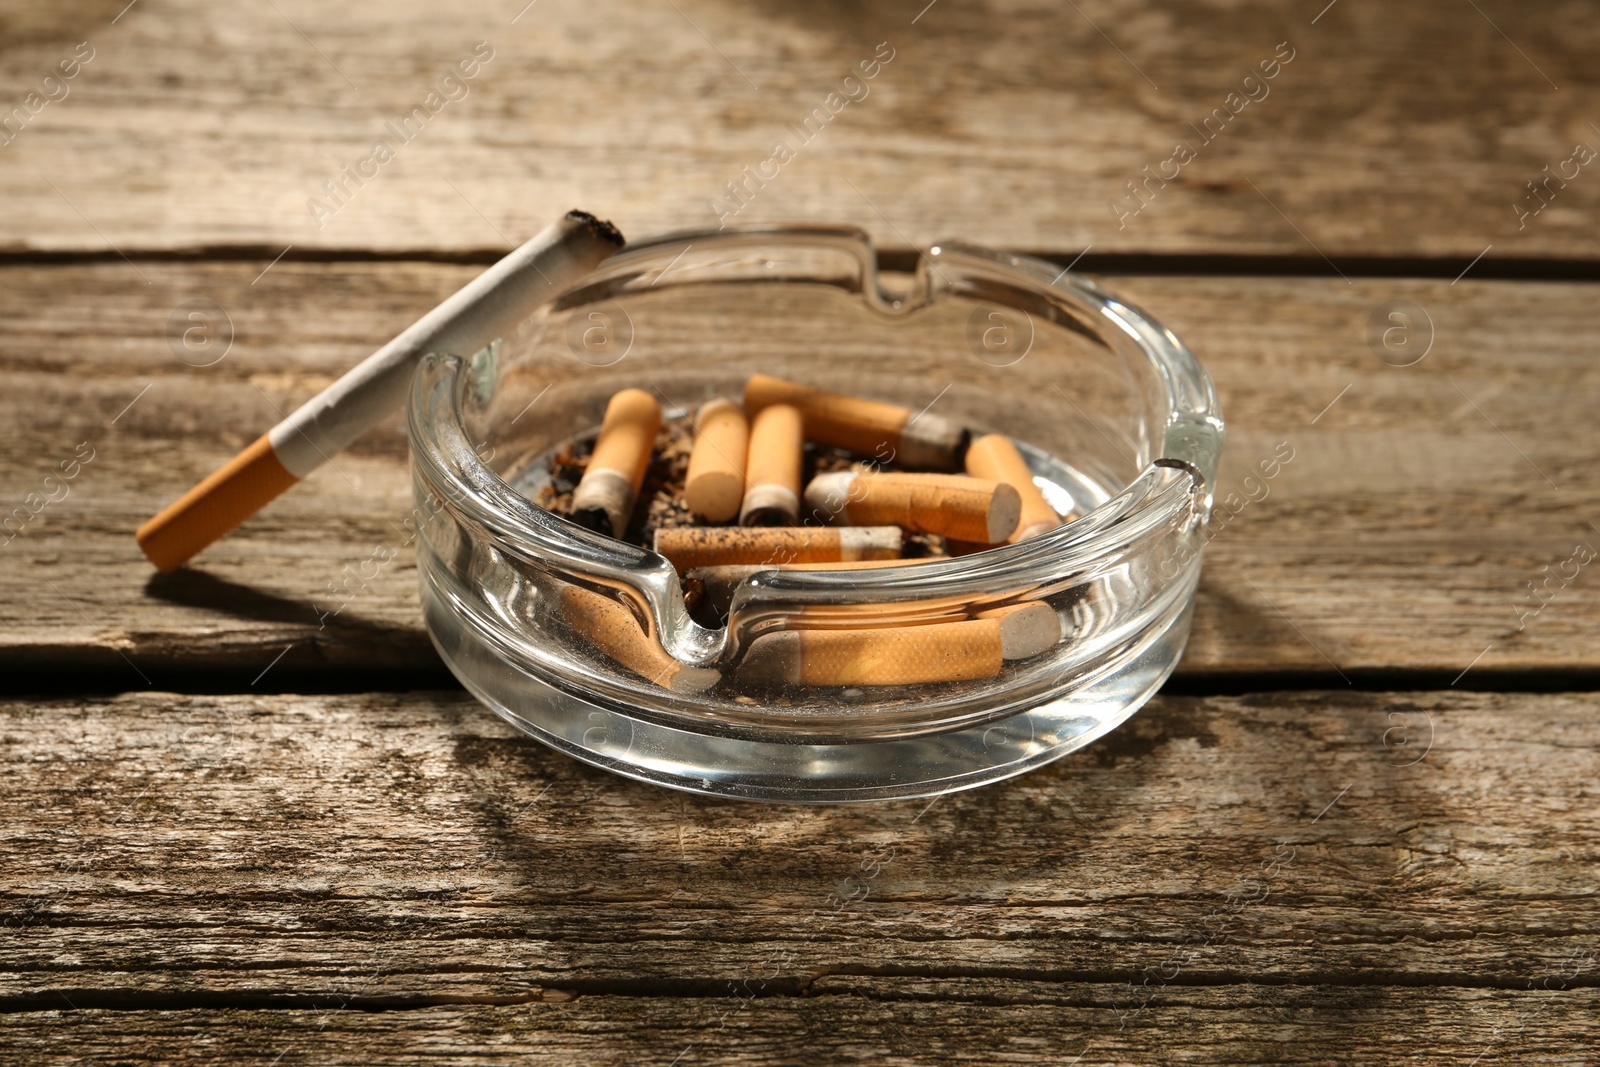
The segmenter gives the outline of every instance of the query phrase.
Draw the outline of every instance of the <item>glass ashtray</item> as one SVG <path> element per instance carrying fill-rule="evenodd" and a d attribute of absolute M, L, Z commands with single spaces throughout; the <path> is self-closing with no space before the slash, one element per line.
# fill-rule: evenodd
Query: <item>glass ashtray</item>
<path fill-rule="evenodd" d="M 408 413 L 425 626 L 444 660 L 469 691 L 515 725 L 562 752 L 627 776 L 693 792 L 766 801 L 834 802 L 936 795 L 1017 775 L 1086 745 L 1130 717 L 1173 671 L 1187 639 L 1224 427 L 1209 376 L 1171 331 L 1090 281 L 1037 259 L 945 241 L 919 255 L 912 270 L 882 270 L 866 233 L 841 226 L 787 226 L 674 234 L 630 245 L 580 283 L 540 306 L 509 336 L 479 352 L 428 355 L 413 382 Z M 685 599 L 692 586 L 662 554 L 585 528 L 534 502 L 548 497 L 553 457 L 595 434 L 613 394 L 632 387 L 654 395 L 666 418 L 683 417 L 714 396 L 738 398 L 753 373 L 892 404 L 1012 439 L 1050 505 L 1071 520 L 1027 540 L 911 564 L 804 570 L 752 567 L 724 593 L 723 614 L 710 622 Z M 1021 604 L 1047 621 L 1051 639 L 965 678 L 876 684 L 844 673 L 824 684 L 774 679 L 749 665 L 772 634 L 895 627 L 906 656 L 928 656 L 920 626 L 1003 614 Z"/>

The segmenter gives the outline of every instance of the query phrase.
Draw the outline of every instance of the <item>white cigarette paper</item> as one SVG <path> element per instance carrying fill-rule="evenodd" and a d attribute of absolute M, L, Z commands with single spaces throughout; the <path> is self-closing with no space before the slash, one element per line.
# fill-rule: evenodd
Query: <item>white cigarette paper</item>
<path fill-rule="evenodd" d="M 585 213 L 573 211 L 507 255 L 271 429 L 269 437 L 278 460 L 294 477 L 303 478 L 403 405 L 418 358 L 432 351 L 467 357 L 513 329 L 538 304 L 575 279 L 588 273 L 623 243 L 614 229 Z"/>
<path fill-rule="evenodd" d="M 235 527 L 403 405 L 416 364 L 429 351 L 468 357 L 511 331 L 534 308 L 586 274 L 622 246 L 622 237 L 612 225 L 576 210 L 505 257 L 256 440 L 242 452 L 142 525 L 135 535 L 141 548 L 160 571 L 172 571 Z"/>

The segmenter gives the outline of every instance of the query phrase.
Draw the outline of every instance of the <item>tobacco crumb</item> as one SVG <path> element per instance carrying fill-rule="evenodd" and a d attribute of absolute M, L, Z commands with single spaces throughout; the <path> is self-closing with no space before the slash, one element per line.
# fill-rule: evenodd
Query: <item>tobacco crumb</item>
<path fill-rule="evenodd" d="M 561 517 L 571 517 L 571 497 L 586 468 L 594 443 L 594 438 L 588 438 L 573 442 L 551 454 L 548 461 L 549 484 L 540 488 L 536 503 Z"/>
<path fill-rule="evenodd" d="M 644 547 L 652 547 L 655 530 L 693 524 L 693 519 L 683 499 L 688 464 L 693 442 L 692 418 L 682 417 L 665 422 L 658 432 L 652 455 L 625 539 L 629 542 Z"/>

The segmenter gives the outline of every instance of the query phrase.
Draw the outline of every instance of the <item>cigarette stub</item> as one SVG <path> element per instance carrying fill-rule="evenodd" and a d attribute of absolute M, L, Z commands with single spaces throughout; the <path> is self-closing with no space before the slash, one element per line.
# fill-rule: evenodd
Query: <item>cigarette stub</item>
<path fill-rule="evenodd" d="M 664 688 L 677 693 L 696 693 L 704 691 L 720 678 L 718 672 L 686 665 L 666 652 L 657 641 L 648 635 L 632 613 L 616 600 L 586 588 L 568 585 L 562 588 L 560 598 L 563 617 L 573 629 L 622 666 Z"/>
<path fill-rule="evenodd" d="M 815 686 L 892 686 L 977 680 L 997 676 L 1012 653 L 1037 654 L 1039 616 L 1034 612 L 1016 611 L 1001 617 L 884 628 L 856 629 L 792 629 L 764 635 L 752 641 L 738 670 L 739 680 L 757 684 Z"/>
<path fill-rule="evenodd" d="M 739 521 L 744 526 L 791 526 L 798 520 L 803 457 L 802 417 L 798 409 L 788 404 L 774 404 L 754 415 L 750 432 L 744 482 L 745 486 Z"/>
<path fill-rule="evenodd" d="M 914 468 L 941 471 L 959 471 L 969 436 L 968 429 L 947 419 L 892 404 L 825 391 L 757 373 L 747 381 L 744 398 L 745 409 L 752 417 L 771 404 L 789 404 L 801 410 L 807 440 L 846 450 L 887 463 L 892 461 Z"/>
<path fill-rule="evenodd" d="M 686 475 L 685 502 L 692 512 L 712 522 L 723 522 L 733 519 L 739 512 L 743 498 L 749 428 L 743 409 L 725 398 L 716 398 L 700 406 L 695 419 L 695 439 Z"/>
<path fill-rule="evenodd" d="M 614 394 L 608 403 L 600 431 L 584 474 L 572 497 L 572 519 L 580 525 L 618 539 L 624 535 L 646 472 L 661 420 L 660 406 L 651 394 L 639 389 L 627 389 Z"/>
<path fill-rule="evenodd" d="M 896 525 L 910 531 L 938 534 L 961 540 L 995 544 L 1005 540 L 1017 527 L 1021 505 L 1018 491 L 1003 482 L 960 475 L 876 472 L 870 470 L 820 474 L 806 488 L 805 501 L 811 512 L 853 525 Z"/>
<path fill-rule="evenodd" d="M 902 531 L 893 527 L 814 528 L 810 527 L 760 528 L 722 527 L 676 527 L 655 530 L 654 550 L 667 558 L 681 574 L 697 568 L 739 564 L 759 564 L 768 567 L 791 563 L 825 563 L 898 559 L 903 549 Z"/>
<path fill-rule="evenodd" d="M 622 246 L 622 236 L 610 224 L 576 210 L 499 261 L 255 441 L 246 450 L 141 526 L 135 537 L 156 568 L 170 572 L 229 531 L 403 405 L 418 360 L 431 351 L 467 357 L 508 333 L 542 302 L 592 270 Z"/>
<path fill-rule="evenodd" d="M 1016 529 L 1007 539 L 1013 543 L 1044 533 L 1062 524 L 1062 518 L 1050 505 L 1033 479 L 1032 472 L 1010 438 L 997 434 L 987 434 L 971 442 L 964 461 L 968 475 L 1005 483 L 1018 491 L 1021 503 L 1020 518 Z"/>

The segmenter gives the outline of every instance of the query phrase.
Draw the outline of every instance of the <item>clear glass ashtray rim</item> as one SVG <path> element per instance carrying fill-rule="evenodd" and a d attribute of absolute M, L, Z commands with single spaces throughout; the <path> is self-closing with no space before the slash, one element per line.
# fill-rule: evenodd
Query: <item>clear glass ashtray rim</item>
<path fill-rule="evenodd" d="M 998 252 L 956 240 L 942 240 L 919 253 L 910 293 L 892 296 L 880 285 L 876 253 L 869 234 L 853 226 L 809 225 L 742 225 L 721 230 L 679 231 L 629 245 L 582 282 L 550 302 L 605 282 L 665 269 L 690 246 L 749 249 L 765 243 L 827 245 L 853 253 L 861 268 L 860 289 L 868 304 L 886 315 L 903 315 L 939 298 L 941 261 L 976 262 L 1037 296 L 1069 298 L 1106 316 L 1141 348 L 1167 393 L 1167 419 L 1160 450 L 1126 486 L 1076 520 L 1044 535 L 966 556 L 932 560 L 916 568 L 860 569 L 847 576 L 851 594 L 895 599 L 913 597 L 935 585 L 942 594 L 1037 577 L 1042 567 L 1059 573 L 1091 568 L 1095 562 L 1125 551 L 1141 537 L 1187 509 L 1198 524 L 1209 516 L 1224 427 L 1214 388 L 1202 364 L 1174 333 L 1136 306 L 1120 300 L 1092 281 L 1031 256 Z M 461 373 L 470 354 L 436 353 L 425 358 L 414 379 L 406 417 L 413 460 L 471 524 L 491 533 L 507 550 L 584 570 L 623 584 L 677 582 L 669 564 L 654 552 L 582 529 L 526 499 L 489 467 L 468 437 L 462 405 L 473 376 Z M 827 571 L 774 572 L 770 581 L 800 600 L 825 599 L 839 590 L 839 576 Z M 431 403 L 430 372 L 444 374 L 452 398 L 441 411 Z M 673 646 L 670 636 L 683 620 L 658 618 L 670 651 L 696 660 L 700 650 Z M 1171 429 L 1200 426 L 1209 447 L 1191 448 L 1192 439 Z M 1162 468 L 1187 472 L 1193 480 L 1187 489 L 1161 478 Z M 687 284 L 656 277 L 651 285 Z"/>

